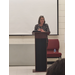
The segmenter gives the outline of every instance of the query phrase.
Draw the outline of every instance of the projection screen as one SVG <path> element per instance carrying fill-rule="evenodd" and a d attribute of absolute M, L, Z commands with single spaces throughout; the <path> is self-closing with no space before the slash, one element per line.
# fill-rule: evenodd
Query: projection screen
<path fill-rule="evenodd" d="M 9 0 L 9 35 L 32 35 L 32 31 L 33 31 L 36 24 L 38 24 L 38 19 L 40 15 L 43 15 L 45 18 L 45 20 L 48 25 L 50 29 L 51 34 L 49 35 L 57 35 L 58 33 L 58 11 L 57 7 L 58 9 L 57 1 L 59 0 Z"/>

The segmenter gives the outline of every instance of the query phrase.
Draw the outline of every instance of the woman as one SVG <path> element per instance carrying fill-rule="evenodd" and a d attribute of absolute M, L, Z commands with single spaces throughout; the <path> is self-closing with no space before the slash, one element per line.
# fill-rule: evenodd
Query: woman
<path fill-rule="evenodd" d="M 40 16 L 38 22 L 39 23 L 35 25 L 35 30 L 37 31 L 46 32 L 50 32 L 48 24 L 45 23 L 45 19 L 44 16 Z M 47 47 L 48 45 L 48 37 L 47 39 Z"/>

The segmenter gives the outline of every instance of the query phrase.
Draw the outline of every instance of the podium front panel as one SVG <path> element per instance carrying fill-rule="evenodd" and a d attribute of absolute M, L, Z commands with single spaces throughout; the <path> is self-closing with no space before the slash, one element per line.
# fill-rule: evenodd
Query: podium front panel
<path fill-rule="evenodd" d="M 46 71 L 47 67 L 47 62 L 46 53 L 47 55 L 46 50 L 46 38 L 41 38 L 43 39 L 36 38 L 35 41 L 35 50 L 36 48 L 35 53 L 36 57 L 35 61 L 37 62 L 35 62 L 36 66 L 36 71 Z"/>

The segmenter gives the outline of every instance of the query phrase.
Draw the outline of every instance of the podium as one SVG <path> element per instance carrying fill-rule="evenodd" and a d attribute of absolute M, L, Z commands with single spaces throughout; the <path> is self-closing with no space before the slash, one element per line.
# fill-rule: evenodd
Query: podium
<path fill-rule="evenodd" d="M 46 45 L 47 35 L 49 35 L 49 32 L 32 32 L 33 35 L 35 35 L 35 70 L 32 71 L 35 72 L 46 72 L 47 68 L 47 56 Z"/>

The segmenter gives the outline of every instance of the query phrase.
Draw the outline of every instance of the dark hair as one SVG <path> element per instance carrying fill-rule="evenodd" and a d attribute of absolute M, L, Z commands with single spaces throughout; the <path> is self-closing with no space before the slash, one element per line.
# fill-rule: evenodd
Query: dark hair
<path fill-rule="evenodd" d="M 54 64 L 53 62 L 52 66 L 50 66 L 47 70 L 47 71 L 46 75 L 65 75 L 65 59 L 64 58 L 60 60 L 57 60 Z"/>
<path fill-rule="evenodd" d="M 38 20 L 38 24 L 40 24 L 40 19 L 43 18 L 44 18 L 44 23 L 45 25 L 45 20 L 44 16 L 40 16 Z"/>

